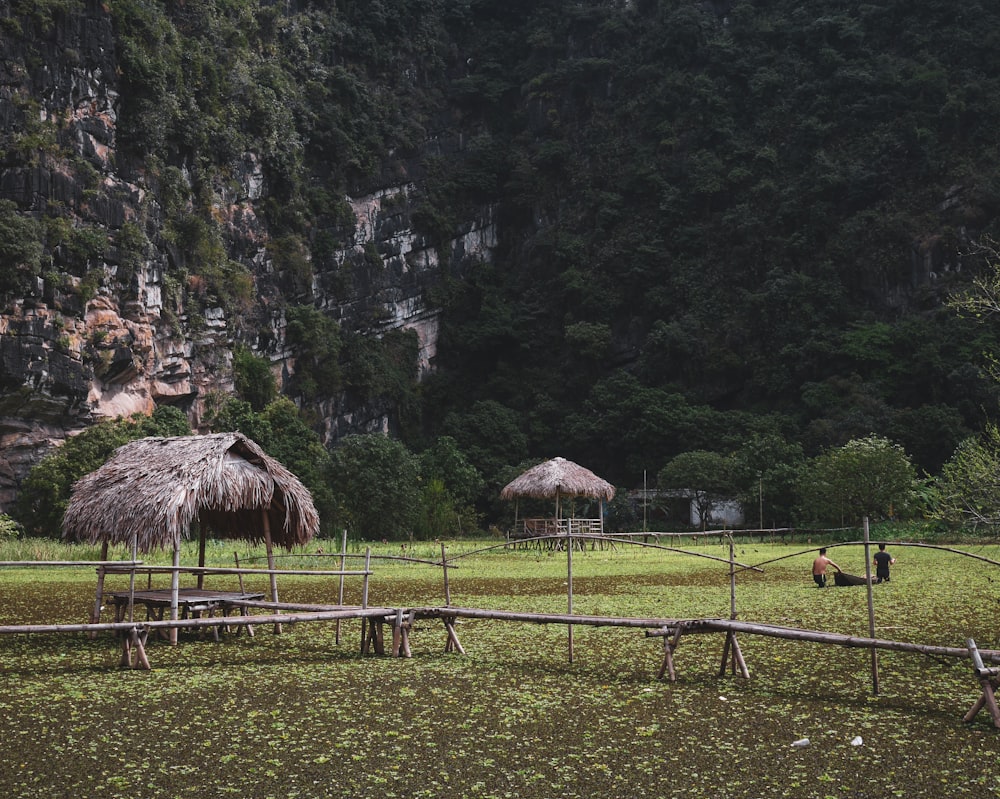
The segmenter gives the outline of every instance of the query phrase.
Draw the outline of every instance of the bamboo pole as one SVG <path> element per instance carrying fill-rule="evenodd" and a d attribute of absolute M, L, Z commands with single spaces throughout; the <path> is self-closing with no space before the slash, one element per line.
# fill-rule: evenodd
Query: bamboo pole
<path fill-rule="evenodd" d="M 569 524 L 567 523 L 565 535 L 567 558 L 567 616 L 571 617 L 573 613 L 573 570 L 572 553 L 574 543 Z M 574 660 L 574 631 L 571 623 L 567 626 L 568 638 L 568 660 L 571 664 Z M 556 524 L 558 529 L 560 518 L 560 493 L 557 488 L 556 495 Z"/>
<path fill-rule="evenodd" d="M 932 656 L 966 658 L 970 656 L 966 648 L 938 646 L 854 636 L 773 625 L 718 619 L 688 621 L 687 632 L 725 631 L 730 630 L 761 636 L 842 646 L 849 648 L 876 648 L 882 650 L 918 653 Z M 980 649 L 980 654 L 990 658 L 994 662 L 1000 663 L 1000 651 L 985 652 Z"/>
<path fill-rule="evenodd" d="M 365 575 L 363 581 L 363 587 L 362 608 L 366 608 L 368 604 L 369 588 L 370 560 L 371 561 L 371 546 L 366 547 L 365 560 L 365 567 L 364 571 Z"/>
<path fill-rule="evenodd" d="M 683 629 L 683 625 L 679 625 L 674 629 L 667 629 L 663 638 L 664 654 L 664 659 L 656 679 L 662 679 L 665 673 L 669 672 L 670 682 L 676 682 L 676 674 L 673 659 L 673 653 L 677 648 Z"/>
<path fill-rule="evenodd" d="M 139 622 L 103 622 L 93 625 L 85 623 L 13 625 L 0 625 L 0 634 L 55 634 L 96 631 L 101 632 L 137 629 L 168 629 L 172 627 L 205 627 L 233 625 L 256 625 L 282 623 L 331 621 L 338 619 L 373 618 L 387 618 L 396 613 L 394 609 L 373 607 L 364 609 L 359 608 L 302 613 L 269 614 L 254 616 L 227 617 L 217 616 L 177 620 L 151 620 Z"/>
<path fill-rule="evenodd" d="M 951 547 L 914 542 L 906 542 L 898 541 L 890 543 L 892 547 L 905 547 L 924 548 L 943 551 L 985 562 L 1000 567 L 1000 561 Z M 763 571 L 762 567 L 787 559 L 818 551 L 818 546 L 809 549 L 759 562 L 753 566 L 741 565 L 741 569 L 753 569 L 759 571 Z M 828 548 L 863 545 L 864 541 L 860 540 L 824 545 Z"/>
<path fill-rule="evenodd" d="M 441 562 L 443 573 L 444 595 L 446 607 L 451 605 L 451 599 L 448 567 L 448 561 L 446 555 L 446 546 L 442 541 L 441 546 Z"/>
<path fill-rule="evenodd" d="M 279 602 L 277 583 L 274 559 L 273 546 L 268 509 L 266 506 L 262 511 L 262 523 L 265 542 L 270 582 L 271 598 L 272 602 Z M 282 632 L 280 623 L 276 623 L 274 629 L 275 634 L 279 634 Z"/>
<path fill-rule="evenodd" d="M 176 622 L 178 618 L 179 573 L 180 550 L 179 534 L 174 543 L 173 554 L 172 558 L 173 564 L 173 570 L 171 573 L 171 594 L 170 617 L 171 621 Z M 178 628 L 175 626 L 170 628 L 169 638 L 172 645 L 176 645 L 178 638 Z"/>
<path fill-rule="evenodd" d="M 342 532 L 342 543 L 340 555 L 340 569 L 342 573 L 345 570 L 347 541 L 347 530 L 345 527 Z M 344 595 L 344 574 L 340 574 L 339 578 L 338 601 L 338 605 L 343 605 Z M 340 645 L 341 629 L 341 623 L 339 619 L 336 624 L 335 635 L 335 644 Z"/>
<path fill-rule="evenodd" d="M 403 629 L 403 609 L 398 607 L 393 621 L 392 644 L 392 657 L 401 657 Z"/>
<path fill-rule="evenodd" d="M 348 576 L 362 576 L 365 572 L 358 570 L 345 570 L 297 569 L 257 569 L 245 567 L 236 568 L 226 567 L 207 567 L 203 568 L 192 566 L 152 566 L 136 565 L 136 573 L 161 573 L 165 574 L 175 571 L 192 574 L 196 574 L 200 572 L 207 574 L 236 574 L 251 575 L 255 574 L 268 575 L 304 575 L 327 576 L 344 574 Z M 114 565 L 107 566 L 108 573 L 127 574 L 129 570 L 127 561 L 111 561 Z M 439 565 L 437 561 L 424 561 L 433 565 Z"/>
<path fill-rule="evenodd" d="M 867 592 L 867 603 L 869 636 L 875 639 L 875 620 L 871 566 L 870 536 L 869 519 L 867 515 L 863 519 L 863 534 Z M 879 696 L 879 674 L 878 649 L 872 648 L 870 654 L 873 695 Z"/>
<path fill-rule="evenodd" d="M 734 540 L 730 533 L 729 540 L 730 570 L 730 619 L 737 619 L 736 600 L 736 584 L 735 551 Z"/>
<path fill-rule="evenodd" d="M 738 668 L 743 678 L 748 679 L 750 678 L 749 672 L 742 654 L 735 632 L 734 631 L 732 639 L 732 649 L 734 672 Z"/>
<path fill-rule="evenodd" d="M 134 606 L 135 584 L 136 570 L 134 566 L 130 569 L 129 588 L 128 621 L 134 621 Z M 137 533 L 134 532 L 132 540 L 132 558 L 133 564 L 136 560 L 137 550 Z"/>
<path fill-rule="evenodd" d="M 243 572 L 239 570 L 238 577 L 238 581 L 239 585 L 240 593 L 245 593 L 245 590 L 243 576 Z M 238 552 L 234 551 L 234 561 L 238 571 L 240 567 Z"/>
<path fill-rule="evenodd" d="M 199 533 L 199 546 L 198 565 L 201 569 L 205 567 L 207 531 L 204 524 L 198 523 Z M 198 572 L 195 586 L 199 589 L 203 589 L 205 572 Z"/>
<path fill-rule="evenodd" d="M 39 567 L 104 567 L 112 571 L 117 567 L 124 571 L 133 566 L 141 566 L 144 561 L 114 560 L 60 560 L 0 561 L 0 567 L 24 568 Z M 102 544 L 102 550 L 106 550 Z"/>
<path fill-rule="evenodd" d="M 98 562 L 97 573 L 97 581 L 95 597 L 95 604 L 91 616 L 91 623 L 97 623 L 100 621 L 101 611 L 103 600 L 103 589 L 105 577 L 105 569 L 109 545 L 107 539 L 102 542 L 101 557 L 101 561 Z"/>

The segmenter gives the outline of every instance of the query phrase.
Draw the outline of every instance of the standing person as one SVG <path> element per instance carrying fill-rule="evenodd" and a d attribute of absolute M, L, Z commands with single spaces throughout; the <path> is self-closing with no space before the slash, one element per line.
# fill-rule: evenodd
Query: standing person
<path fill-rule="evenodd" d="M 819 551 L 819 556 L 814 560 L 812 570 L 813 578 L 819 588 L 825 587 L 827 582 L 826 575 L 827 567 L 831 566 L 839 572 L 841 571 L 839 566 L 826 556 L 827 549 L 822 547 Z"/>
<path fill-rule="evenodd" d="M 887 552 L 885 543 L 880 543 L 878 548 L 879 550 L 873 557 L 873 563 L 876 569 L 876 583 L 890 582 L 890 566 L 896 562 L 896 559 Z"/>

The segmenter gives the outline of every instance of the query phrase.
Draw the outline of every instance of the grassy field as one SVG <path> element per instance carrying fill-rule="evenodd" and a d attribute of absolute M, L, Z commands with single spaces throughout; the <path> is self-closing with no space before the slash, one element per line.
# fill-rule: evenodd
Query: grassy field
<path fill-rule="evenodd" d="M 468 620 L 457 627 L 467 655 L 444 654 L 444 628 L 425 621 L 412 633 L 412 659 L 360 657 L 360 623 L 346 624 L 338 647 L 332 624 L 299 624 L 278 636 L 261 627 L 256 637 L 227 635 L 218 643 L 183 634 L 179 646 L 150 643 L 151 672 L 119 670 L 115 640 L 74 635 L 0 636 L 0 795 L 7 797 L 388 797 L 885 797 L 1000 796 L 1000 737 L 984 711 L 970 726 L 961 719 L 980 693 L 968 661 L 942 661 L 914 654 L 880 653 L 881 692 L 872 696 L 869 652 L 748 636 L 739 639 L 752 679 L 719 675 L 722 635 L 687 636 L 676 653 L 677 683 L 656 680 L 662 645 L 637 631 L 575 628 L 575 662 L 567 662 L 566 627 Z M 898 560 L 891 583 L 874 586 L 878 637 L 958 647 L 973 636 L 981 648 L 999 648 L 1000 567 L 929 549 L 889 547 Z M 674 552 L 621 546 L 574 555 L 575 613 L 686 618 L 730 615 L 728 564 Z M 739 618 L 866 636 L 868 621 L 865 588 L 814 588 L 807 544 L 767 545 L 737 541 L 736 559 L 749 564 L 804 552 L 738 578 Z M 460 558 L 449 572 L 453 605 L 564 613 L 566 607 L 566 554 L 495 550 Z M 84 621 L 93 601 L 93 568 L 0 570 L 0 624 Z M 377 562 L 370 589 L 370 603 L 409 606 L 443 604 L 441 570 L 421 563 Z M 22 540 L 0 545 L 2 560 L 96 558 L 97 550 Z M 337 577 L 282 578 L 281 599 L 321 603 L 337 600 Z M 841 547 L 830 553 L 847 572 L 865 573 L 862 547 Z M 211 565 L 232 566 L 233 545 L 212 544 L 207 555 Z M 281 567 L 335 567 L 332 560 L 295 558 L 279 561 Z M 691 550 L 727 559 L 728 546 L 703 539 Z M 405 554 L 431 559 L 441 556 L 438 544 L 417 544 Z M 965 545 L 973 554 L 1000 561 L 1000 545 Z M 448 542 L 449 556 L 471 551 L 490 542 Z M 348 580 L 347 602 L 360 600 L 360 580 Z M 235 587 L 235 578 L 219 576 L 210 585 Z M 246 587 L 264 589 L 265 579 L 254 575 Z M 376 551 L 400 555 L 399 543 Z M 241 562 L 256 554 L 239 547 Z M 182 562 L 197 562 L 191 549 Z"/>

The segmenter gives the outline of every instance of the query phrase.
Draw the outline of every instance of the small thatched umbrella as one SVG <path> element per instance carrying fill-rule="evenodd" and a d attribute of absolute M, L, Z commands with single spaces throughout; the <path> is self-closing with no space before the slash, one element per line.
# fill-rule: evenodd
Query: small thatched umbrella
<path fill-rule="evenodd" d="M 530 468 L 503 488 L 500 495 L 502 499 L 516 499 L 520 497 L 555 499 L 555 515 L 557 526 L 560 514 L 560 502 L 562 497 L 587 497 L 609 501 L 613 498 L 615 491 L 613 486 L 587 469 L 561 457 L 557 457 Z M 567 526 L 567 537 L 568 609 L 569 616 L 573 614 L 572 541 L 570 531 Z M 573 629 L 571 624 L 568 629 L 569 661 L 573 661 Z M 601 513 L 601 530 L 603 534 L 603 513 Z"/>
<path fill-rule="evenodd" d="M 573 462 L 559 456 L 530 468 L 503 488 L 500 495 L 502 499 L 516 499 L 520 497 L 555 499 L 556 507 L 555 514 L 557 521 L 560 513 L 560 502 L 562 497 L 586 497 L 611 501 L 615 492 L 614 486 L 587 469 Z"/>
<path fill-rule="evenodd" d="M 294 475 L 252 441 L 237 432 L 209 435 L 142 439 L 120 446 L 104 465 L 75 483 L 63 522 L 64 539 L 107 544 L 126 544 L 141 552 L 172 546 L 174 553 L 174 567 L 178 567 L 180 540 L 188 536 L 192 523 L 199 522 L 201 541 L 198 566 L 204 566 L 204 543 L 209 527 L 220 537 L 244 539 L 267 545 L 269 568 L 273 569 L 273 542 L 288 548 L 308 542 L 318 530 L 319 518 L 309 492 Z M 176 619 L 178 572 L 174 569 L 172 615 Z M 272 599 L 277 602 L 276 578 L 271 574 Z"/>

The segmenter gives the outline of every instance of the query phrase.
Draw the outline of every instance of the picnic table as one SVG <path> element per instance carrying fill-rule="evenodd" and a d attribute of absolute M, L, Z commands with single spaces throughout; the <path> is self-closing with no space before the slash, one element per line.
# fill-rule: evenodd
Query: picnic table
<path fill-rule="evenodd" d="M 180 619 L 197 618 L 203 615 L 212 616 L 217 609 L 225 616 L 232 615 L 231 611 L 239 610 L 239 615 L 247 615 L 250 609 L 243 602 L 263 600 L 265 593 L 219 591 L 200 588 L 179 588 L 177 595 L 178 614 Z M 104 596 L 114 606 L 115 622 L 121 622 L 126 618 L 130 601 L 135 605 L 145 605 L 148 620 L 163 620 L 164 612 L 172 606 L 173 594 L 172 589 L 146 589 L 128 591 L 109 592 Z M 212 627 L 213 636 L 218 640 L 218 627 Z M 252 626 L 247 626 L 248 633 L 253 636 Z"/>

